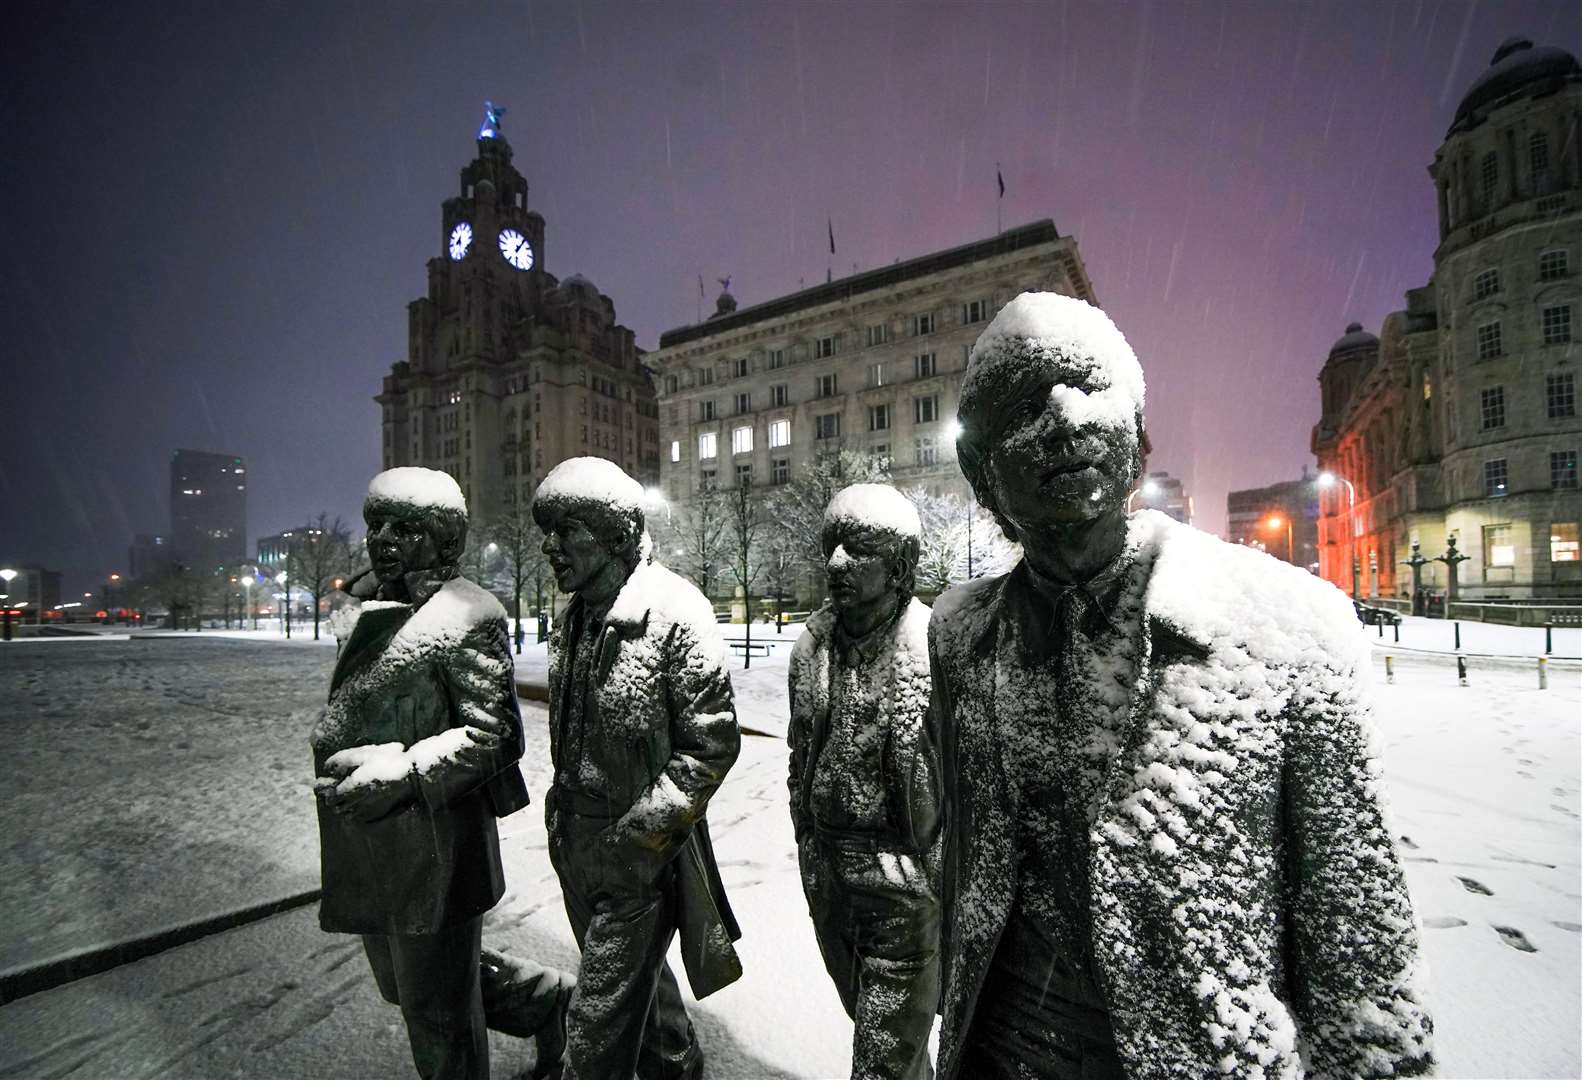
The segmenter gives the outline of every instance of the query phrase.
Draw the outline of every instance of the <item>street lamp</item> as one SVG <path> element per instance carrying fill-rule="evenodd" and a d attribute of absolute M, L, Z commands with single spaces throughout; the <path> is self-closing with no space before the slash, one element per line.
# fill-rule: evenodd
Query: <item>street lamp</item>
<path fill-rule="evenodd" d="M 1147 480 L 1141 486 L 1130 493 L 1127 500 L 1127 512 L 1129 513 L 1134 509 L 1133 500 L 1140 494 L 1145 500 L 1151 500 L 1161 492 L 1158 484 L 1151 480 Z"/>
<path fill-rule="evenodd" d="M 11 617 L 12 607 L 8 600 L 11 583 L 18 574 L 13 568 L 0 569 L 0 594 L 0 605 L 3 605 L 3 613 L 0 617 L 3 622 L 3 633 L 0 638 L 6 641 L 12 640 L 12 628 Z"/>
<path fill-rule="evenodd" d="M 1355 488 L 1352 482 L 1329 471 L 1322 471 L 1318 476 L 1316 482 L 1321 490 L 1331 488 L 1337 483 L 1344 484 L 1348 493 L 1347 536 L 1347 543 L 1351 556 L 1352 584 L 1352 599 L 1358 599 L 1360 591 L 1360 561 L 1356 553 L 1355 538 L 1355 505 L 1356 497 Z"/>
<path fill-rule="evenodd" d="M 287 570 L 283 570 L 276 575 L 276 580 L 283 588 L 282 599 L 284 632 L 286 637 L 290 639 L 290 618 L 291 614 L 289 593 L 288 574 Z"/>
<path fill-rule="evenodd" d="M 253 623 L 253 629 L 257 630 L 257 616 L 250 597 L 250 592 L 254 582 L 253 576 L 248 575 L 244 575 L 240 581 L 244 589 L 244 601 L 250 614 L 251 612 Z"/>
<path fill-rule="evenodd" d="M 1284 524 L 1287 535 L 1287 562 L 1294 564 L 1293 523 L 1289 516 L 1283 518 L 1277 514 L 1269 517 L 1264 524 L 1269 528 L 1277 530 Z"/>
<path fill-rule="evenodd" d="M 975 496 L 969 484 L 966 508 L 966 541 L 967 577 L 969 581 L 973 578 L 974 562 L 973 537 L 973 519 L 975 515 Z M 950 422 L 946 430 L 953 446 L 959 442 L 964 433 L 964 427 L 958 419 Z"/>

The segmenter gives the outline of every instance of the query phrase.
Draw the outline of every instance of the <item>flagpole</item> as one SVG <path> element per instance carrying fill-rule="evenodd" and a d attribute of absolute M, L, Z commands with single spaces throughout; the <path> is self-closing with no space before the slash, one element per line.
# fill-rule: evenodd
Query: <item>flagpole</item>
<path fill-rule="evenodd" d="M 1004 183 L 1000 163 L 996 162 L 998 193 L 996 203 L 996 228 L 997 236 L 1003 233 L 1002 214 L 1002 207 L 1004 192 Z"/>

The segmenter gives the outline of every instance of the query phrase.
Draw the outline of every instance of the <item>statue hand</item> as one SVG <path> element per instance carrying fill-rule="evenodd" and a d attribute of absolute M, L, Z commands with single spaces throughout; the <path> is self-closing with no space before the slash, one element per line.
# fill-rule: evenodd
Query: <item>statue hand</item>
<path fill-rule="evenodd" d="M 370 823 L 386 816 L 412 800 L 412 788 L 409 780 L 404 778 L 399 780 L 373 780 L 348 789 L 336 787 L 336 796 L 331 805 L 338 812 L 364 823 Z"/>

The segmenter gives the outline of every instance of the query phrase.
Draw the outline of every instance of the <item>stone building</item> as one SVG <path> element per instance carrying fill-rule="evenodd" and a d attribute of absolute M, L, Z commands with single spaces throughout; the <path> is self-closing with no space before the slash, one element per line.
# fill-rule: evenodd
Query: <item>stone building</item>
<path fill-rule="evenodd" d="M 212 574 L 241 563 L 246 557 L 246 476 L 243 458 L 232 454 L 180 449 L 172 453 L 169 477 L 170 517 L 169 558 L 200 574 Z"/>
<path fill-rule="evenodd" d="M 582 454 L 607 458 L 648 484 L 658 481 L 659 437 L 653 391 L 631 330 L 617 322 L 613 301 L 578 273 L 561 280 L 548 272 L 545 220 L 528 205 L 528 182 L 513 165 L 511 149 L 494 113 L 477 138 L 477 156 L 461 170 L 458 194 L 442 203 L 438 254 L 428 261 L 428 293 L 408 305 L 408 358 L 393 364 L 376 399 L 382 409 L 382 466 L 416 465 L 447 471 L 461 486 L 476 524 L 485 524 L 519 500 L 530 500 L 536 483 L 559 461 Z"/>
<path fill-rule="evenodd" d="M 1437 195 L 1440 240 L 1430 283 L 1407 293 L 1405 309 L 1387 316 L 1377 338 L 1354 323 L 1332 349 L 1320 375 L 1322 408 L 1311 442 L 1322 468 L 1337 478 L 1324 500 L 1320 542 L 1322 575 L 1350 591 L 1354 559 L 1367 593 L 1391 598 L 1410 595 L 1411 571 L 1403 564 L 1415 542 L 1429 559 L 1444 554 L 1451 535 L 1468 560 L 1459 566 L 1457 596 L 1472 601 L 1582 595 L 1579 537 L 1582 515 L 1577 462 L 1582 435 L 1577 409 L 1578 338 L 1572 326 L 1582 305 L 1582 65 L 1562 50 L 1512 38 L 1498 48 L 1488 69 L 1467 91 L 1429 170 Z M 1442 563 L 1423 567 L 1422 586 L 1443 593 L 1449 581 Z"/>
<path fill-rule="evenodd" d="M 850 449 L 887 461 L 897 486 L 924 485 L 936 493 L 970 494 L 955 461 L 953 425 L 967 354 L 977 337 L 1004 303 L 1025 290 L 1055 291 L 1097 304 L 1074 238 L 1061 236 L 1047 219 L 984 240 L 843 278 L 740 309 L 728 291 L 719 297 L 716 312 L 707 321 L 666 331 L 646 362 L 656 371 L 662 448 L 661 483 L 666 498 L 682 508 L 704 482 L 728 489 L 743 483 L 764 491 L 787 482 L 816 455 Z"/>
<path fill-rule="evenodd" d="M 1319 491 L 1315 477 L 1309 476 L 1304 468 L 1301 478 L 1263 487 L 1229 492 L 1227 498 L 1227 539 L 1234 543 L 1255 546 L 1282 560 L 1304 568 L 1315 568 L 1319 562 L 1318 527 Z"/>
<path fill-rule="evenodd" d="M 1184 524 L 1191 525 L 1194 514 L 1193 498 L 1185 491 L 1183 482 L 1178 478 L 1173 477 L 1166 471 L 1150 471 L 1146 475 L 1131 503 L 1134 509 L 1142 508 L 1155 509 Z"/>

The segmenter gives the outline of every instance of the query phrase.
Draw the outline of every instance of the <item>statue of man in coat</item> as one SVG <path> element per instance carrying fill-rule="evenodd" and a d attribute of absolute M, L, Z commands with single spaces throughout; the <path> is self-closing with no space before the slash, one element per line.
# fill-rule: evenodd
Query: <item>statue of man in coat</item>
<path fill-rule="evenodd" d="M 481 916 L 499 900 L 504 890 L 496 820 L 528 804 L 528 795 L 517 762 L 523 753 L 523 735 L 503 608 L 493 596 L 460 575 L 457 564 L 466 542 L 467 513 L 462 491 L 448 474 L 423 468 L 396 468 L 374 477 L 364 506 L 371 570 L 347 587 L 361 603 L 350 620 L 337 616 L 340 645 L 327 707 L 312 733 L 322 860 L 321 926 L 325 931 L 360 934 L 381 995 L 402 1009 L 417 1070 L 425 1080 L 487 1080 L 489 1069 L 485 1025 L 538 1040 L 538 1076 L 558 1066 L 571 979 L 553 970 L 481 950 Z"/>
<path fill-rule="evenodd" d="M 939 1073 L 945 1078 L 1379 1077 L 1422 1074 L 1431 1068 L 1431 1023 L 1420 992 L 1419 934 L 1382 804 L 1366 680 L 1370 658 L 1344 594 L 1301 570 L 1149 511 L 1127 514 L 1127 497 L 1142 472 L 1144 380 L 1131 346 L 1103 313 L 1075 298 L 1028 292 L 1009 302 L 976 342 L 962 383 L 957 448 L 963 474 L 1025 556 L 1009 574 L 974 580 L 938 598 L 929 625 L 934 689 L 942 723 L 948 814 L 943 888 L 945 967 Z"/>
<path fill-rule="evenodd" d="M 912 502 L 888 484 L 856 484 L 839 491 L 826 509 L 821 536 L 832 601 L 810 618 L 790 660 L 790 805 L 803 884 L 824 962 L 854 1026 L 852 1080 L 926 1080 L 933 1075 L 927 1046 L 939 1000 L 938 834 L 940 799 L 937 748 L 931 727 L 927 640 L 928 608 L 912 595 L 922 527 Z"/>
<path fill-rule="evenodd" d="M 699 999 L 741 977 L 733 942 L 741 936 L 724 894 L 705 821 L 706 807 L 739 753 L 740 741 L 724 647 L 710 603 L 695 587 L 654 561 L 646 528 L 641 485 L 608 460 L 583 456 L 560 463 L 534 493 L 533 517 L 545 535 L 542 548 L 561 591 L 573 594 L 550 639 L 550 736 L 554 775 L 546 810 L 550 853 L 582 960 L 568 1018 L 567 1080 L 689 1080 L 702 1073 L 702 1053 L 665 953 L 679 932 L 691 991 Z"/>

